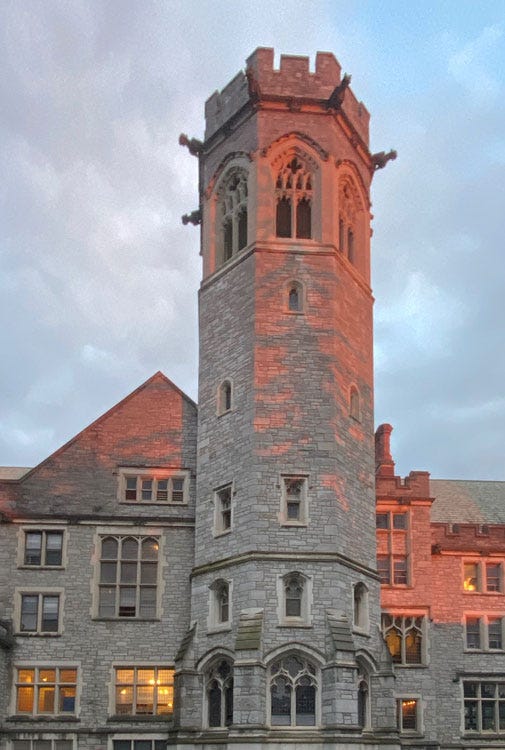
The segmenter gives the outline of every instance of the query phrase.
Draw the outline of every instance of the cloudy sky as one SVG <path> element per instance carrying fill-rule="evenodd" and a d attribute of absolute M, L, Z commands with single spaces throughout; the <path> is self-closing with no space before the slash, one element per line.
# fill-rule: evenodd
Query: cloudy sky
<path fill-rule="evenodd" d="M 376 421 L 394 424 L 393 447 L 399 473 L 426 468 L 436 477 L 505 479 L 504 218 L 505 214 L 505 3 L 471 0 L 303 0 L 234 0 L 2 0 L 0 10 L 0 303 L 1 313 L 0 464 L 33 466 L 160 368 L 195 400 L 197 391 L 196 293 L 201 275 L 197 229 L 180 225 L 180 215 L 197 207 L 196 161 L 176 143 L 180 132 L 203 136 L 203 101 L 235 75 L 255 46 L 274 46 L 277 52 L 314 55 L 317 50 L 333 51 L 351 77 L 353 90 L 372 112 L 371 150 L 397 149 L 400 157 L 376 175 L 374 187 L 373 287 L 376 300 Z"/>

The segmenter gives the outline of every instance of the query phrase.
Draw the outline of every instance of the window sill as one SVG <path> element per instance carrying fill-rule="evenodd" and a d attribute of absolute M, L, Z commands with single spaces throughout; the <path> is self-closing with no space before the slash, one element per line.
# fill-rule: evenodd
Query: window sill
<path fill-rule="evenodd" d="M 19 723 L 24 722 L 28 722 L 32 723 L 39 722 L 62 722 L 75 723 L 80 721 L 80 718 L 76 716 L 60 715 L 23 715 L 17 714 L 7 718 L 6 721 Z"/>
<path fill-rule="evenodd" d="M 49 570 L 53 571 L 58 570 L 65 570 L 65 566 L 61 565 L 31 565 L 24 564 L 16 566 L 18 569 L 27 570 Z"/>
<path fill-rule="evenodd" d="M 280 525 L 283 527 L 308 528 L 308 523 L 305 521 L 291 521 L 284 519 L 280 520 Z"/>
<path fill-rule="evenodd" d="M 27 638 L 39 637 L 48 638 L 52 638 L 61 637 L 62 633 L 60 632 L 15 632 L 12 634 L 16 637 Z"/>
<path fill-rule="evenodd" d="M 211 635 L 217 633 L 230 632 L 232 629 L 231 623 L 227 622 L 220 625 L 214 625 L 208 628 L 207 631 L 207 635 Z"/>
<path fill-rule="evenodd" d="M 227 535 L 231 534 L 232 530 L 232 528 L 221 531 L 213 531 L 213 537 L 216 538 L 222 537 Z"/>
<path fill-rule="evenodd" d="M 186 506 L 189 504 L 189 500 L 179 501 L 137 501 L 120 499 L 118 504 L 122 505 L 140 507 L 148 506 L 165 507 L 173 507 Z"/>
<path fill-rule="evenodd" d="M 223 417 L 231 413 L 232 413 L 233 409 L 231 408 L 220 412 L 216 412 L 216 416 L 219 418 Z"/>
<path fill-rule="evenodd" d="M 308 629 L 313 628 L 313 625 L 301 619 L 297 619 L 289 620 L 285 619 L 276 626 L 279 628 L 301 628 Z"/>
<path fill-rule="evenodd" d="M 112 715 L 107 718 L 107 723 L 120 723 L 124 722 L 129 723 L 139 723 L 137 722 L 146 723 L 161 722 L 165 723 L 173 721 L 173 714 L 147 715 L 144 714 L 134 715 L 115 714 L 117 715 Z"/>
<path fill-rule="evenodd" d="M 481 654 L 497 655 L 505 653 L 505 649 L 494 649 L 472 648 L 465 648 L 464 651 L 465 654 L 474 654 L 483 655 Z"/>
<path fill-rule="evenodd" d="M 363 628 L 356 626 L 354 626 L 352 632 L 360 636 L 369 638 L 371 637 L 370 633 L 369 628 Z"/>
<path fill-rule="evenodd" d="M 288 309 L 284 310 L 285 315 L 304 316 L 305 314 L 305 310 L 289 310 Z"/>
<path fill-rule="evenodd" d="M 411 664 L 410 664 L 393 663 L 394 668 L 407 669 L 427 669 L 429 665 L 425 663 Z"/>
<path fill-rule="evenodd" d="M 119 622 L 123 623 L 128 622 L 136 623 L 141 622 L 160 622 L 162 618 L 158 617 L 149 618 L 135 617 L 106 617 L 94 616 L 91 620 L 98 622 Z"/>

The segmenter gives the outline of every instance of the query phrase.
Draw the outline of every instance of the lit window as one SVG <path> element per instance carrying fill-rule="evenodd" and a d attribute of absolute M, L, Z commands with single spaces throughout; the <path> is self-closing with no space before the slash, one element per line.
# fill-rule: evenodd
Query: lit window
<path fill-rule="evenodd" d="M 105 536 L 100 539 L 100 560 L 98 616 L 102 618 L 141 618 L 152 619 L 157 616 L 157 593 L 159 540 L 153 537 L 131 536 Z"/>
<path fill-rule="evenodd" d="M 220 191 L 219 197 L 218 218 L 221 223 L 220 232 L 218 227 L 218 237 L 221 233 L 220 261 L 219 265 L 226 262 L 247 245 L 248 234 L 247 227 L 248 220 L 247 207 L 247 173 L 242 170 L 234 170 L 226 179 Z"/>
<path fill-rule="evenodd" d="M 475 562 L 464 562 L 463 577 L 463 588 L 465 592 L 492 593 L 501 593 L 503 590 L 503 580 L 502 563 L 488 562 L 479 561 Z"/>
<path fill-rule="evenodd" d="M 307 476 L 290 475 L 281 477 L 281 513 L 280 517 L 282 525 L 306 525 L 308 520 L 307 495 Z"/>
<path fill-rule="evenodd" d="M 270 696 L 270 717 L 272 726 L 316 726 L 316 713 L 318 697 L 318 675 L 316 667 L 301 654 L 292 654 L 273 662 L 269 670 Z"/>
<path fill-rule="evenodd" d="M 24 535 L 24 565 L 34 567 L 58 567 L 62 565 L 63 531 L 51 530 L 25 530 Z"/>
<path fill-rule="evenodd" d="M 207 723 L 210 728 L 224 728 L 230 726 L 233 722 L 233 665 L 226 659 L 222 659 L 216 663 L 208 672 L 206 678 L 207 706 Z"/>
<path fill-rule="evenodd" d="M 423 646 L 426 629 L 426 617 L 420 616 L 382 614 L 382 632 L 394 663 L 402 665 L 419 665 L 424 663 Z"/>
<path fill-rule="evenodd" d="M 188 494 L 189 472 L 179 472 L 173 473 L 166 470 L 156 470 L 156 474 L 148 472 L 144 473 L 133 473 L 129 470 L 120 469 L 120 497 L 124 502 L 155 504 L 179 504 L 188 502 Z"/>
<path fill-rule="evenodd" d="M 312 201 L 313 195 L 311 174 L 300 160 L 292 155 L 283 165 L 278 173 L 276 183 L 276 233 L 277 237 L 289 238 L 308 239 L 312 237 Z"/>
<path fill-rule="evenodd" d="M 229 582 L 223 579 L 219 579 L 210 586 L 210 606 L 209 629 L 221 629 L 229 626 L 231 621 L 230 593 L 230 586 Z"/>
<path fill-rule="evenodd" d="M 465 617 L 465 647 L 470 650 L 487 651 L 502 651 L 504 642 L 504 628 L 505 618 L 493 615 L 482 614 L 478 616 L 473 616 L 469 615 Z"/>
<path fill-rule="evenodd" d="M 16 672 L 16 713 L 27 715 L 47 715 L 76 714 L 77 669 L 65 667 L 17 667 Z"/>
<path fill-rule="evenodd" d="M 173 711 L 174 677 L 174 669 L 167 667 L 118 667 L 115 671 L 115 714 L 120 715 L 171 715 Z"/>
<path fill-rule="evenodd" d="M 397 719 L 398 729 L 402 732 L 420 732 L 419 701 L 414 698 L 402 698 L 397 700 Z"/>
<path fill-rule="evenodd" d="M 466 732 L 488 733 L 505 733 L 505 683 L 490 681 L 463 681 L 464 707 L 464 724 Z"/>
<path fill-rule="evenodd" d="M 218 389 L 218 407 L 217 411 L 218 415 L 224 414 L 230 411 L 232 407 L 232 385 L 230 380 L 224 380 L 220 385 Z"/>
<path fill-rule="evenodd" d="M 49 634 L 59 632 L 60 595 L 53 593 L 20 593 L 20 609 L 19 632 L 37 634 Z"/>
<path fill-rule="evenodd" d="M 381 584 L 386 585 L 409 585 L 409 559 L 407 554 L 409 541 L 408 537 L 409 519 L 409 512 L 381 511 L 376 514 L 377 544 L 378 548 L 377 567 Z"/>
<path fill-rule="evenodd" d="M 368 594 L 368 589 L 361 581 L 354 586 L 353 593 L 353 620 L 354 628 L 363 631 L 368 631 L 369 627 Z"/>

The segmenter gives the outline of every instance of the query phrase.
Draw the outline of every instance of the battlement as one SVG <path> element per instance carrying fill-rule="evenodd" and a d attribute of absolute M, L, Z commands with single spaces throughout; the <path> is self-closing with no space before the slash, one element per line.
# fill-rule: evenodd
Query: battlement
<path fill-rule="evenodd" d="M 246 73 L 241 72 L 220 92 L 215 92 L 207 101 L 205 106 L 206 128 L 205 138 L 208 139 L 251 99 L 251 88 L 257 100 L 295 99 L 317 103 L 326 102 L 341 82 L 341 66 L 332 53 L 317 52 L 315 64 L 315 72 L 310 72 L 310 58 L 305 56 L 281 55 L 279 69 L 274 69 L 274 49 L 259 47 L 247 60 Z M 368 144 L 369 114 L 364 105 L 357 100 L 350 88 L 346 88 L 341 108 L 364 141 Z"/>

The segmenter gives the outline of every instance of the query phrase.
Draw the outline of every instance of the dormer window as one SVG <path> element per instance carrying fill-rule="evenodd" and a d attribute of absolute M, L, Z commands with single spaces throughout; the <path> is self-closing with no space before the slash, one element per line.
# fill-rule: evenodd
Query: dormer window
<path fill-rule="evenodd" d="M 312 235 L 312 207 L 313 191 L 311 174 L 297 157 L 293 155 L 279 170 L 276 181 L 276 236 L 284 238 L 310 239 Z"/>
<path fill-rule="evenodd" d="M 236 170 L 231 173 L 221 189 L 219 202 L 218 217 L 220 224 L 217 231 L 221 233 L 221 262 L 225 263 L 246 246 L 248 237 L 247 226 L 248 222 L 247 205 L 247 173 L 243 170 Z"/>

